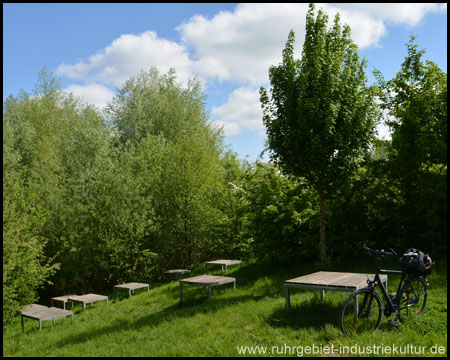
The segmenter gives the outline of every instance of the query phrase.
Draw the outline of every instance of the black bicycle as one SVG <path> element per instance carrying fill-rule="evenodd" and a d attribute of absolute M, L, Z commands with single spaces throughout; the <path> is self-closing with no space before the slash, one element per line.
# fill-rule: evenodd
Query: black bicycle
<path fill-rule="evenodd" d="M 380 264 L 383 259 L 389 256 L 397 256 L 394 250 L 389 251 L 379 250 L 374 250 L 364 247 L 361 250 L 375 259 L 377 266 L 377 271 L 374 280 L 367 279 L 368 286 L 360 289 L 352 293 L 346 300 L 341 309 L 340 320 L 340 325 L 343 332 L 348 336 L 357 335 L 367 331 L 376 330 L 380 325 L 383 314 L 388 318 L 393 314 L 391 321 L 392 325 L 397 326 L 407 321 L 411 318 L 418 318 L 423 314 L 427 299 L 427 283 L 423 277 L 411 275 L 403 271 L 389 270 L 382 270 Z M 401 274 L 401 278 L 395 295 L 389 295 L 380 278 L 379 274 Z M 384 307 L 380 296 L 375 290 L 379 287 L 386 303 Z"/>

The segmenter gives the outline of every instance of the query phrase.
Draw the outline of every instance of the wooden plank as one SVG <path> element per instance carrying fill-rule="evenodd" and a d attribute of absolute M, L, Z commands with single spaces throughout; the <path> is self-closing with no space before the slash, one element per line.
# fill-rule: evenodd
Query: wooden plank
<path fill-rule="evenodd" d="M 83 303 L 90 302 L 90 303 L 103 300 L 108 300 L 108 298 L 109 297 L 96 294 L 88 294 L 79 296 L 77 295 L 68 297 L 69 302 L 70 301 L 83 302 Z"/>
<path fill-rule="evenodd" d="M 181 280 L 180 279 L 180 283 L 184 283 L 189 284 L 203 286 L 215 286 L 230 283 L 235 281 L 236 279 L 231 277 L 227 277 L 210 275 L 200 275 L 202 276 L 198 276 Z"/>
<path fill-rule="evenodd" d="M 322 271 L 292 279 L 285 281 L 285 284 L 289 286 L 289 284 L 296 285 L 308 285 L 320 287 L 324 287 L 325 291 L 327 286 L 333 287 L 352 288 L 358 288 L 363 287 L 367 283 L 367 279 L 373 279 L 375 276 L 375 274 L 346 273 L 340 272 L 327 272 Z M 380 275 L 383 283 L 387 277 L 385 275 Z"/>
<path fill-rule="evenodd" d="M 53 297 L 52 300 L 60 301 L 63 302 L 67 302 L 69 297 L 73 296 L 77 296 L 74 294 L 69 295 L 61 296 L 57 297 Z"/>
<path fill-rule="evenodd" d="M 166 274 L 176 274 L 176 275 L 188 273 L 192 272 L 190 270 L 182 269 L 176 269 L 172 270 L 169 270 L 163 273 Z"/>
<path fill-rule="evenodd" d="M 129 289 L 133 290 L 143 288 L 149 287 L 149 284 L 144 283 L 140 283 L 132 282 L 130 283 L 129 283 L 117 285 L 113 286 L 116 288 L 123 289 Z"/>
<path fill-rule="evenodd" d="M 298 283 L 311 284 L 315 284 L 320 283 L 321 280 L 326 278 L 331 273 L 327 272 L 320 271 L 320 272 L 313 273 L 289 280 L 285 281 L 287 282 Z"/>
<path fill-rule="evenodd" d="M 43 309 L 38 312 L 22 312 L 21 315 L 29 318 L 42 321 L 47 320 L 51 320 L 73 315 L 73 311 L 64 310 L 59 308 L 53 307 L 49 307 L 51 308 Z"/>
<path fill-rule="evenodd" d="M 48 309 L 48 307 L 43 305 L 35 304 L 29 304 L 31 305 L 27 305 L 23 308 L 21 310 L 22 313 L 31 313 L 35 312 L 36 313 L 43 310 Z"/>
<path fill-rule="evenodd" d="M 373 279 L 375 277 L 368 274 L 349 274 L 349 276 L 339 281 L 339 285 L 343 286 L 359 288 L 367 284 L 367 280 L 369 279 Z"/>
<path fill-rule="evenodd" d="M 314 281 L 316 284 L 329 285 L 331 285 L 329 286 L 336 284 L 344 275 L 345 277 L 345 273 L 341 273 L 329 272 L 330 273 L 323 272 L 326 274 L 321 274 L 319 278 Z"/>
<path fill-rule="evenodd" d="M 235 265 L 240 264 L 243 262 L 240 260 L 225 260 L 221 259 L 223 260 L 218 260 L 206 262 L 206 264 L 211 265 L 209 264 L 216 265 L 225 265 L 229 266 L 230 265 Z"/>
<path fill-rule="evenodd" d="M 353 288 L 357 285 L 354 284 L 358 284 L 366 281 L 366 277 L 362 277 L 358 274 L 348 273 L 343 273 L 340 277 L 336 277 L 331 283 L 335 286 L 348 287 Z"/>
<path fill-rule="evenodd" d="M 346 273 L 326 272 L 322 271 L 315 273 L 311 274 L 297 278 L 286 281 L 286 282 L 299 284 L 320 285 L 328 285 L 341 276 Z"/>

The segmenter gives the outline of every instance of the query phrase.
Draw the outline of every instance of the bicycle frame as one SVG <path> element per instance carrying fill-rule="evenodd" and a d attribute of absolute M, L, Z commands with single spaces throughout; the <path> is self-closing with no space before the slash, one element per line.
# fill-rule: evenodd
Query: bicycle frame
<path fill-rule="evenodd" d="M 410 281 L 409 275 L 402 271 L 394 270 L 385 270 L 380 268 L 380 266 L 377 266 L 377 271 L 375 277 L 372 282 L 376 285 L 372 287 L 373 291 L 377 285 L 379 286 L 382 294 L 387 303 L 389 309 L 393 312 L 397 311 L 399 306 L 400 299 L 398 298 L 401 289 L 403 285 L 406 281 Z M 401 278 L 398 285 L 395 298 L 392 300 L 382 282 L 379 274 L 401 274 Z"/>

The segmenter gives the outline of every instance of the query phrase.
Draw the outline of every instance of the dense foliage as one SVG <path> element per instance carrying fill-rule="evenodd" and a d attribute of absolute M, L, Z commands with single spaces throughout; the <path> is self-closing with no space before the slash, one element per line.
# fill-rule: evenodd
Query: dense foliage
<path fill-rule="evenodd" d="M 199 82 L 194 79 L 184 87 L 177 83 L 174 70 L 164 75 L 152 69 L 128 80 L 118 92 L 104 113 L 64 92 L 55 76 L 43 69 L 32 95 L 24 92 L 7 98 L 3 105 L 3 322 L 6 326 L 22 306 L 38 300 L 39 295 L 52 296 L 109 289 L 119 282 L 138 281 L 147 282 L 160 276 L 162 271 L 176 267 L 187 267 L 216 258 L 256 259 L 262 262 L 288 264 L 320 260 L 320 246 L 316 235 L 320 220 L 316 185 L 306 176 L 291 176 L 283 173 L 284 168 L 272 163 L 243 161 L 225 147 L 222 134 L 211 122 L 207 114 Z M 446 253 L 447 199 L 447 120 L 446 75 L 432 62 L 422 63 L 421 54 L 411 40 L 405 61 L 396 77 L 386 82 L 379 72 L 378 91 L 382 106 L 389 112 L 393 140 L 372 140 L 368 155 L 355 160 L 352 148 L 340 147 L 334 158 L 346 174 L 327 196 L 327 257 L 334 259 L 355 256 L 356 246 L 362 241 L 373 247 L 392 247 L 400 252 L 414 245 L 434 255 Z M 346 137 L 336 129 L 352 129 L 343 125 L 347 120 L 354 125 L 357 117 L 341 118 L 338 111 L 333 119 L 322 117 L 323 125 L 334 123 L 328 135 L 311 137 L 329 150 Z M 344 152 L 351 164 L 339 159 Z M 360 66 L 354 76 L 363 79 Z M 305 154 L 296 158 L 306 164 Z M 328 106 L 331 115 L 338 107 Z"/>

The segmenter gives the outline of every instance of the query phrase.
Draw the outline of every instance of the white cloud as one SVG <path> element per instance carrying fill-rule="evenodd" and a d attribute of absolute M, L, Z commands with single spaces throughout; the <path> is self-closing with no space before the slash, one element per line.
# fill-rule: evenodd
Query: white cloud
<path fill-rule="evenodd" d="M 220 120 L 216 120 L 215 123 L 218 127 L 222 127 L 225 135 L 228 136 L 233 135 L 237 135 L 242 133 L 242 130 L 238 123 L 230 122 L 225 122 Z"/>
<path fill-rule="evenodd" d="M 383 20 L 370 14 L 367 10 L 363 11 L 357 6 L 353 7 L 348 5 L 348 9 L 341 4 L 334 6 L 326 4 L 324 6 L 324 10 L 328 15 L 329 19 L 328 24 L 330 28 L 335 15 L 339 12 L 341 19 L 341 24 L 348 24 L 351 29 L 351 37 L 360 49 L 372 46 L 378 46 L 379 40 L 387 34 L 386 28 Z M 366 4 L 360 4 L 363 9 Z"/>
<path fill-rule="evenodd" d="M 262 112 L 259 97 L 259 91 L 248 88 L 237 88 L 232 92 L 228 98 L 227 103 L 217 107 L 213 105 L 211 112 L 215 118 L 217 123 L 224 126 L 225 135 L 233 135 L 240 134 L 243 129 L 256 130 L 260 131 L 264 129 L 262 121 Z"/>
<path fill-rule="evenodd" d="M 233 12 L 225 11 L 219 13 L 209 20 L 199 14 L 177 28 L 181 34 L 183 42 L 194 51 L 196 71 L 204 77 L 217 77 L 220 81 L 225 80 L 235 81 L 255 86 L 268 83 L 268 70 L 271 65 L 277 65 L 281 60 L 281 54 L 290 30 L 294 30 L 296 34 L 296 42 L 295 46 L 296 56 L 300 58 L 305 31 L 305 18 L 309 5 L 304 3 L 274 4 L 265 3 L 261 4 L 239 4 Z M 341 13 L 342 22 L 348 23 L 353 30 L 352 34 L 355 41 L 361 48 L 378 44 L 379 39 L 387 33 L 382 19 L 372 17 L 366 12 L 348 10 L 326 4 L 316 6 L 316 10 L 322 8 L 328 13 L 330 27 L 336 11 Z"/>
<path fill-rule="evenodd" d="M 104 49 L 91 56 L 85 61 L 80 61 L 74 64 L 61 64 L 56 71 L 58 75 L 80 80 L 101 82 L 119 87 L 129 78 L 136 75 L 142 70 L 147 71 L 151 66 L 155 66 L 161 73 L 167 73 L 171 67 L 175 68 L 178 81 L 186 82 L 188 78 L 193 76 L 189 55 L 183 45 L 164 39 L 158 38 L 156 32 L 152 31 L 147 31 L 139 35 L 127 34 L 123 35 L 116 39 L 108 46 Z"/>
<path fill-rule="evenodd" d="M 111 101 L 115 94 L 112 90 L 100 84 L 81 85 L 71 84 L 64 90 L 72 94 L 76 97 L 81 98 L 82 101 L 96 106 L 102 109 Z"/>
<path fill-rule="evenodd" d="M 381 19 L 389 23 L 396 25 L 404 24 L 412 26 L 417 25 L 428 12 L 445 12 L 448 4 L 426 3 L 361 3 L 363 4 L 351 3 L 348 4 L 340 3 L 336 5 L 340 9 L 355 13 L 356 12 L 375 18 Z"/>
<path fill-rule="evenodd" d="M 268 82 L 268 69 L 270 65 L 277 64 L 281 59 L 281 53 L 289 33 L 292 28 L 301 35 L 296 38 L 301 41 L 305 22 L 305 15 L 308 5 L 304 4 L 239 4 L 233 12 L 226 11 L 220 12 L 210 20 L 200 15 L 195 16 L 185 23 L 177 27 L 181 34 L 183 41 L 189 48 L 193 48 L 196 70 L 199 74 L 206 77 L 216 77 L 220 80 L 228 80 L 257 85 Z"/>
<path fill-rule="evenodd" d="M 281 54 L 291 28 L 296 32 L 295 56 L 300 58 L 305 31 L 305 18 L 309 4 L 301 3 L 260 3 L 239 4 L 233 11 L 221 11 L 210 19 L 198 14 L 177 27 L 182 39 L 180 43 L 157 37 L 156 31 L 147 31 L 140 34 L 125 34 L 115 39 L 107 46 L 86 59 L 70 64 L 61 64 L 56 71 L 58 75 L 84 82 L 85 85 L 70 85 L 67 90 L 102 108 L 113 97 L 113 92 L 104 85 L 120 87 L 129 78 L 154 66 L 162 73 L 166 73 L 171 67 L 175 68 L 178 81 L 185 82 L 197 73 L 204 84 L 209 80 L 229 81 L 240 87 L 231 93 L 226 103 L 212 108 L 212 113 L 218 124 L 223 125 L 227 135 L 238 134 L 245 129 L 262 131 L 263 127 L 258 91 L 252 89 L 268 85 L 268 70 L 271 65 L 277 65 L 281 60 Z M 347 23 L 352 28 L 352 37 L 360 48 L 378 46 L 380 39 L 387 34 L 386 25 L 401 25 L 416 26 L 428 12 L 447 12 L 446 4 L 407 4 L 403 3 L 387 4 L 366 3 L 362 4 L 327 4 L 316 4 L 316 12 L 322 8 L 328 14 L 330 27 L 335 14 L 339 11 L 342 23 Z"/>
<path fill-rule="evenodd" d="M 196 71 L 204 77 L 233 81 L 252 86 L 264 84 L 268 82 L 268 69 L 270 65 L 277 65 L 281 60 L 281 53 L 291 28 L 296 32 L 295 52 L 300 58 L 305 31 L 305 18 L 309 4 L 301 3 L 276 4 L 262 3 L 239 4 L 234 11 L 222 11 L 210 19 L 200 15 L 195 16 L 185 23 L 177 27 L 181 34 L 183 43 L 193 51 Z M 341 16 L 341 22 L 349 25 L 352 30 L 352 37 L 360 48 L 379 46 L 380 39 L 387 34 L 386 24 L 406 24 L 412 26 L 417 25 L 428 12 L 446 11 L 446 5 L 406 3 L 388 4 L 326 4 L 316 4 L 316 12 L 322 8 L 329 16 L 329 26 L 338 11 Z"/>

